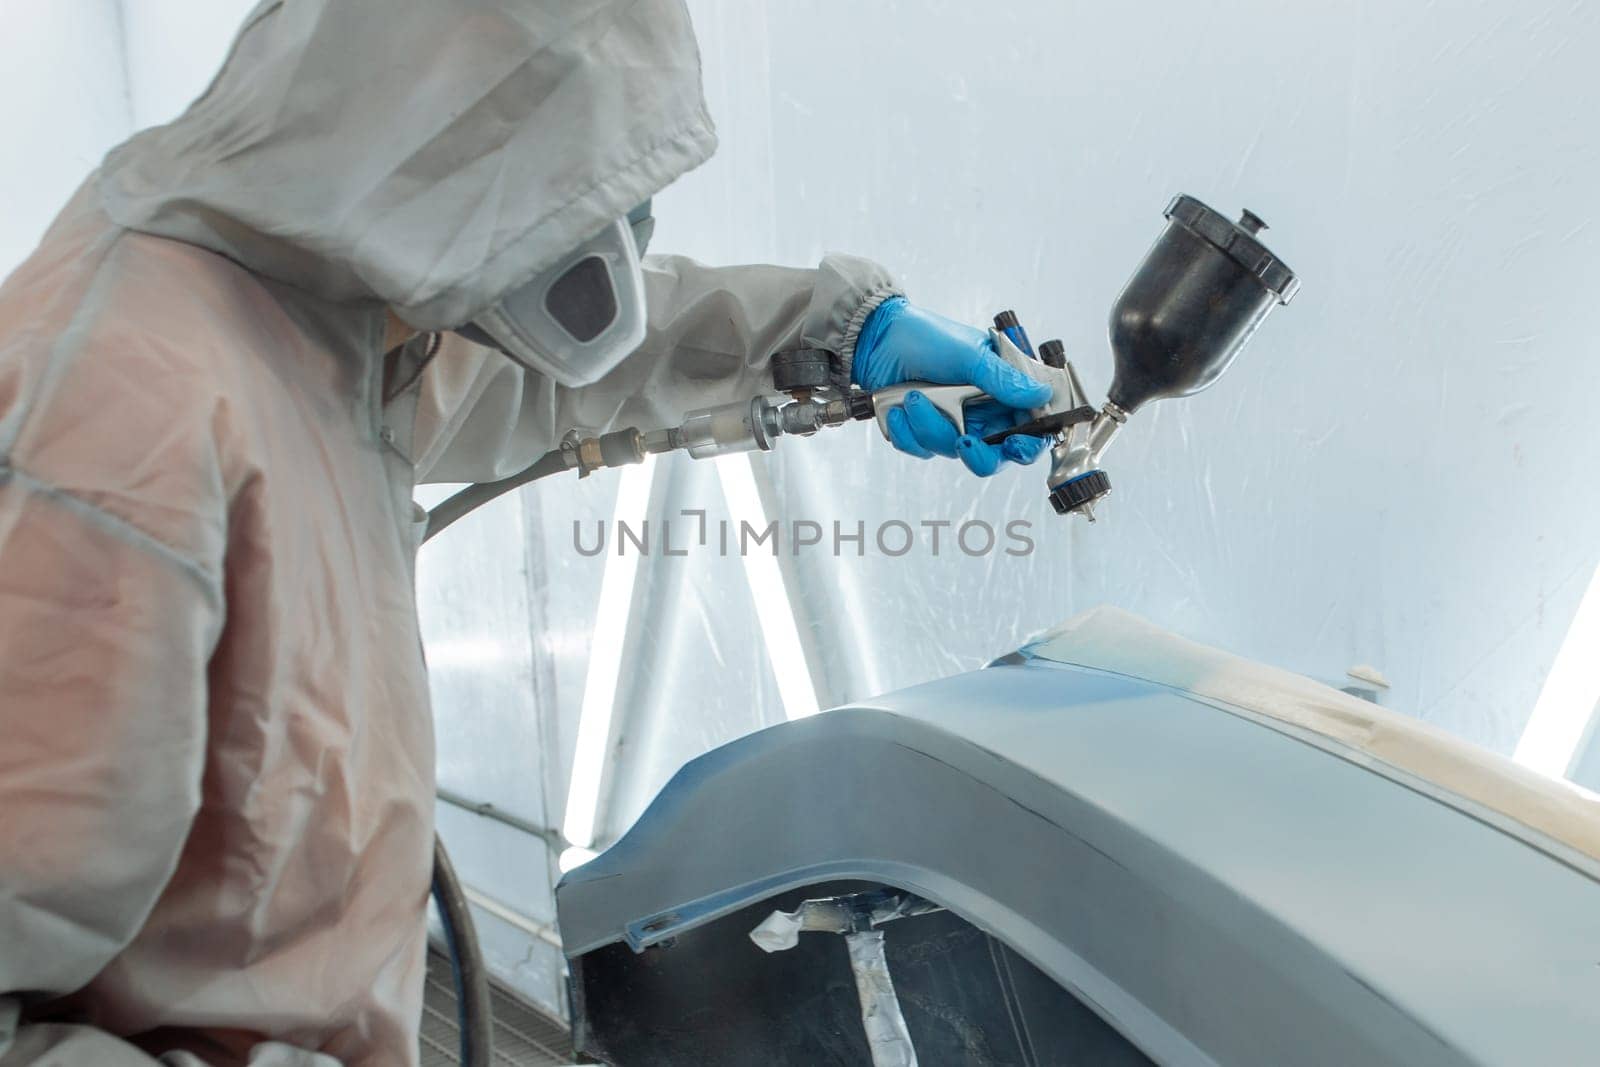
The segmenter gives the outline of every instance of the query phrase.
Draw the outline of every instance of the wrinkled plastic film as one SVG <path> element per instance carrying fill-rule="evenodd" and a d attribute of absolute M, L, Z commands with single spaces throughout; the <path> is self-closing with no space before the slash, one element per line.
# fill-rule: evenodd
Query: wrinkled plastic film
<path fill-rule="evenodd" d="M 749 933 L 751 940 L 765 952 L 770 953 L 787 950 L 796 946 L 803 927 L 803 922 L 798 912 L 775 911 Z"/>

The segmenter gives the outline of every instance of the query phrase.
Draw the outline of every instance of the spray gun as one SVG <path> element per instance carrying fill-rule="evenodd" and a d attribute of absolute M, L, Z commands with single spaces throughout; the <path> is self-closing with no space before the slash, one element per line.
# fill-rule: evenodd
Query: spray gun
<path fill-rule="evenodd" d="M 1115 302 L 1108 323 L 1115 372 L 1105 403 L 1094 408 L 1059 340 L 1044 341 L 1036 351 L 1016 315 L 1008 310 L 995 316 L 990 338 L 1001 359 L 1052 388 L 1051 398 L 1019 425 L 984 437 L 992 445 L 1015 433 L 1052 439 L 1047 491 L 1055 511 L 1094 519 L 1093 506 L 1112 490 L 1101 459 L 1130 416 L 1149 401 L 1193 395 L 1211 385 L 1228 367 L 1274 306 L 1288 303 L 1300 286 L 1296 276 L 1258 238 L 1266 224 L 1249 210 L 1235 223 L 1192 197 L 1179 194 L 1166 208 L 1167 225 Z M 833 354 L 812 348 L 775 353 L 771 365 L 776 393 L 691 412 L 678 427 L 646 431 L 631 427 L 595 437 L 570 434 L 559 447 L 516 476 L 467 488 L 430 512 L 428 538 L 485 501 L 529 481 L 568 469 L 585 476 L 593 470 L 641 462 L 647 455 L 683 450 L 695 458 L 770 449 L 781 435 L 810 436 L 825 428 L 873 418 L 887 439 L 887 414 L 916 389 L 964 431 L 966 404 L 988 398 L 976 386 L 907 382 L 869 393 L 837 386 Z"/>
<path fill-rule="evenodd" d="M 1095 411 L 1059 339 L 1042 342 L 1036 355 L 1014 312 L 1001 312 L 990 332 L 996 351 L 1011 365 L 1052 386 L 1052 398 L 1024 423 L 984 439 L 992 444 L 1015 432 L 1054 438 L 1047 487 L 1053 508 L 1062 515 L 1080 513 L 1093 522 L 1095 504 L 1112 490 L 1101 458 L 1130 416 L 1149 401 L 1193 395 L 1210 385 L 1225 371 L 1274 305 L 1287 304 L 1300 286 L 1292 271 L 1258 239 L 1265 222 L 1247 210 L 1236 224 L 1191 196 L 1178 195 L 1165 210 L 1168 225 L 1119 296 L 1110 314 L 1109 335 L 1116 369 L 1106 402 Z M 975 387 L 909 382 L 871 394 L 880 430 L 888 437 L 886 413 L 916 389 L 962 428 L 964 405 L 984 396 Z"/>

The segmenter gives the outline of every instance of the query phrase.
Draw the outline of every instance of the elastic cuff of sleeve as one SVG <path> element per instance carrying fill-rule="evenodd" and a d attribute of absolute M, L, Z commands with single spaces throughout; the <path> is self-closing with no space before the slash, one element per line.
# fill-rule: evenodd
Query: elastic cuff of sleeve
<path fill-rule="evenodd" d="M 900 288 L 892 284 L 883 284 L 870 291 L 846 322 L 838 357 L 842 379 L 846 382 L 850 380 L 856 343 L 867 320 L 876 309 L 887 300 L 904 294 Z"/>

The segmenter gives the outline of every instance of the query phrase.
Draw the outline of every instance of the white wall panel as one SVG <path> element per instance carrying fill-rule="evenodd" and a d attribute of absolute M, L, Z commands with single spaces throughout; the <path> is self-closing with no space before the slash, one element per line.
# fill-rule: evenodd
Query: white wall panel
<path fill-rule="evenodd" d="M 1591 304 L 1600 276 L 1592 190 L 1600 186 L 1600 146 L 1588 135 L 1600 90 L 1591 57 L 1600 46 L 1600 13 L 1584 5 L 1463 4 L 1067 3 L 845 5 L 831 0 L 769 8 L 773 186 L 781 260 L 806 263 L 828 248 L 864 252 L 899 270 L 914 299 L 973 321 L 1015 306 L 1036 339 L 1060 334 L 1094 390 L 1110 380 L 1103 322 L 1116 293 L 1158 230 L 1167 196 L 1185 190 L 1229 211 L 1248 205 L 1274 225 L 1267 239 L 1304 277 L 1303 294 L 1271 321 L 1213 392 L 1142 413 L 1108 460 L 1117 489 L 1096 527 L 1058 523 L 1041 505 L 1042 472 L 1011 472 L 980 487 L 944 467 L 813 442 L 787 450 L 782 464 L 863 465 L 870 493 L 791 497 L 792 509 L 874 511 L 885 497 L 925 518 L 951 518 L 976 507 L 1032 517 L 1056 534 L 1028 561 L 947 565 L 934 575 L 890 562 L 873 565 L 869 614 L 882 684 L 897 686 L 981 662 L 1029 631 L 1099 602 L 1118 603 L 1197 638 L 1325 679 L 1370 662 L 1394 680 L 1391 703 L 1504 752 L 1513 746 L 1600 552 L 1600 506 L 1584 491 L 1600 456 L 1591 411 L 1600 371 Z"/>
<path fill-rule="evenodd" d="M 32 251 L 51 220 L 106 151 L 129 134 L 132 121 L 121 43 L 120 14 L 116 0 L 0 0 L 0 147 L 0 278 L 7 274 Z"/>
<path fill-rule="evenodd" d="M 243 18 L 257 4 L 254 0 L 121 0 L 122 18 L 126 40 L 127 64 L 134 125 L 137 129 L 164 123 L 177 116 L 204 90 L 219 67 Z"/>
<path fill-rule="evenodd" d="M 0 275 L 7 273 L 31 251 L 49 222 L 103 155 L 135 130 L 174 118 L 208 83 L 252 0 L 0 0 L 0 18 L 6 29 L 0 43 L 0 142 L 4 147 L 0 179 Z"/>

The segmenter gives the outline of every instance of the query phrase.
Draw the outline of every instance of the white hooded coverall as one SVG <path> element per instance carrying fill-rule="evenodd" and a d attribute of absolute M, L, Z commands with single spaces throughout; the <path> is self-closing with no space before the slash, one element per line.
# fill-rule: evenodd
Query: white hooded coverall
<path fill-rule="evenodd" d="M 484 349 L 450 338 L 419 374 L 384 374 L 385 308 L 427 331 L 458 324 L 704 159 L 716 144 L 700 91 L 698 55 L 682 0 L 272 0 L 251 13 L 217 79 L 182 117 L 114 149 L 0 291 L 0 1064 L 404 1065 L 416 1062 L 433 823 L 433 735 L 413 595 L 414 483 L 498 478 L 529 463 L 571 428 L 674 425 L 685 410 L 766 390 L 769 353 L 804 344 L 849 354 L 863 320 L 894 286 L 872 263 L 828 256 L 817 269 L 709 268 L 675 257 L 646 260 L 650 328 L 642 348 L 595 387 L 565 390 Z"/>

